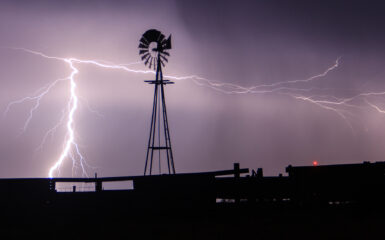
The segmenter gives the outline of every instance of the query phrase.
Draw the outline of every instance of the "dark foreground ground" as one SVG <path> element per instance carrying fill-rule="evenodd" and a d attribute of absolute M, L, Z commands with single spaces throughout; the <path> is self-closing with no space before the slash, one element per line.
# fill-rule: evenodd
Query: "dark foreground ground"
<path fill-rule="evenodd" d="M 91 179 L 0 179 L 0 195 L 1 217 L 0 233 L 3 239 L 182 239 L 385 239 L 385 209 L 384 205 L 385 193 L 384 163 L 366 163 L 360 164 L 308 167 L 287 167 L 288 177 L 264 177 L 260 170 L 242 178 L 241 174 L 249 171 L 235 166 L 234 170 L 209 173 L 167 175 L 144 177 L 99 178 Z M 94 184 L 94 190 L 85 192 L 59 192 L 57 185 L 61 182 L 85 182 Z M 109 181 L 133 181 L 133 189 L 117 191 L 105 191 L 102 184 Z"/>

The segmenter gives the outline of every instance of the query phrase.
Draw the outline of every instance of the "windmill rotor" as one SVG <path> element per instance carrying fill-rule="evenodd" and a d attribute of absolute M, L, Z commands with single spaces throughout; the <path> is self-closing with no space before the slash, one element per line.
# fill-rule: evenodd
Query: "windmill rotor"
<path fill-rule="evenodd" d="M 171 56 L 167 50 L 171 49 L 171 35 L 166 39 L 165 35 L 164 35 L 159 31 L 155 29 L 150 29 L 143 34 L 140 40 L 139 46 L 139 54 L 141 58 L 145 65 L 152 69 L 156 70 L 158 60 L 162 66 L 165 66 L 165 62 L 169 62 L 168 61 L 167 57 Z"/>

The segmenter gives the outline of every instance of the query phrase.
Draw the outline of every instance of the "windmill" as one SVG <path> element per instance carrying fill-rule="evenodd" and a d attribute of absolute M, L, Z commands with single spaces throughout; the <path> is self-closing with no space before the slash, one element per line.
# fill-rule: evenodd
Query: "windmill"
<path fill-rule="evenodd" d="M 153 171 L 154 156 L 154 152 L 157 151 L 159 157 L 158 161 L 159 175 L 162 171 L 161 164 L 161 150 L 166 152 L 167 169 L 169 174 L 175 174 L 175 169 L 171 144 L 166 107 L 164 89 L 164 85 L 175 83 L 173 81 L 163 79 L 162 69 L 168 61 L 167 57 L 171 56 L 168 52 L 171 48 L 171 35 L 167 38 L 159 31 L 155 29 L 150 29 L 143 34 L 140 40 L 139 49 L 139 54 L 144 64 L 155 71 L 155 80 L 146 80 L 147 83 L 154 84 L 155 90 L 154 95 L 150 131 L 144 171 L 144 175 L 151 175 Z"/>

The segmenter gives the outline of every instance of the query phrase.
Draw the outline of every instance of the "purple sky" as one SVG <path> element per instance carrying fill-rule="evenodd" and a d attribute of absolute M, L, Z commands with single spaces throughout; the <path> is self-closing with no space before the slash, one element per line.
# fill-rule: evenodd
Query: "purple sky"
<path fill-rule="evenodd" d="M 163 74 L 177 76 L 198 75 L 211 81 L 231 83 L 246 87 L 308 78 L 322 73 L 333 65 L 340 56 L 339 66 L 326 75 L 308 82 L 285 84 L 260 89 L 274 92 L 267 93 L 225 94 L 230 88 L 199 86 L 190 78 L 166 87 L 166 96 L 176 172 L 206 171 L 231 168 L 233 162 L 239 162 L 241 167 L 256 168 L 263 167 L 266 174 L 279 174 L 288 165 L 310 165 L 314 159 L 321 164 L 331 164 L 385 160 L 385 114 L 378 111 L 385 108 L 385 90 L 384 5 L 379 1 L 171 1 L 0 1 L 0 110 L 5 111 L 8 103 L 32 95 L 35 91 L 56 79 L 68 76 L 72 70 L 64 62 L 45 58 L 7 47 L 27 48 L 52 56 L 111 61 L 115 63 L 132 63 L 140 60 L 137 49 L 140 37 L 148 29 L 155 28 L 167 35 L 172 34 L 173 50 Z M 87 64 L 75 64 L 80 73 L 75 77 L 81 102 L 75 117 L 76 139 L 88 164 L 87 170 L 91 176 L 95 171 L 100 176 L 137 175 L 143 172 L 151 114 L 153 87 L 142 82 L 155 77 L 151 74 L 137 74 L 102 68 Z M 69 82 L 58 83 L 41 101 L 26 131 L 21 131 L 35 101 L 14 105 L 0 123 L 0 177 L 46 177 L 49 169 L 56 161 L 62 151 L 66 131 L 65 126 L 59 127 L 53 137 L 48 138 L 43 148 L 36 151 L 45 135 L 60 119 L 69 97 Z M 72 163 L 67 159 L 61 169 L 61 176 L 72 176 Z M 144 63 L 130 65 L 131 69 L 146 70 Z M 319 102 L 311 102 L 297 97 L 307 97 Z M 91 112 L 87 105 L 102 115 Z M 337 103 L 352 98 L 344 104 Z"/>

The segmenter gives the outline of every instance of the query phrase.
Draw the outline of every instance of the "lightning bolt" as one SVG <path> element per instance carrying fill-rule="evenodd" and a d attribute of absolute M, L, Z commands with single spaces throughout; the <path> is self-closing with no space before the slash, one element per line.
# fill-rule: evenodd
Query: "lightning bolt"
<path fill-rule="evenodd" d="M 75 65 L 80 64 L 89 64 L 108 69 L 116 70 L 120 70 L 131 73 L 144 74 L 154 74 L 153 70 L 137 70 L 128 67 L 141 62 L 136 62 L 128 64 L 115 64 L 107 61 L 99 60 L 87 60 L 75 58 L 66 58 L 50 56 L 43 53 L 23 48 L 11 48 L 14 50 L 19 50 L 45 58 L 64 62 L 72 70 L 68 77 L 56 80 L 39 90 L 31 96 L 20 99 L 9 103 L 5 111 L 6 115 L 14 104 L 20 104 L 27 101 L 36 101 L 33 106 L 23 128 L 24 132 L 27 128 L 29 123 L 33 117 L 34 112 L 40 106 L 40 102 L 47 93 L 60 82 L 65 81 L 69 81 L 70 87 L 70 98 L 68 102 L 67 107 L 63 112 L 61 120 L 51 129 L 46 133 L 39 147 L 41 149 L 45 142 L 47 137 L 54 134 L 57 128 L 61 126 L 66 120 L 66 135 L 62 152 L 58 158 L 49 169 L 48 175 L 51 179 L 54 175 L 60 175 L 60 167 L 66 159 L 72 159 L 73 167 L 73 175 L 77 167 L 82 168 L 82 175 L 87 176 L 86 166 L 88 166 L 84 158 L 76 141 L 75 130 L 75 114 L 78 108 L 79 100 L 77 93 L 77 87 L 75 77 L 80 71 Z M 282 81 L 270 84 L 264 84 L 247 87 L 235 84 L 211 80 L 196 75 L 178 76 L 164 75 L 168 78 L 177 81 L 189 80 L 199 86 L 209 88 L 227 94 L 283 94 L 297 100 L 304 101 L 317 106 L 325 110 L 332 111 L 342 118 L 352 128 L 348 118 L 349 112 L 346 108 L 356 108 L 361 107 L 352 103 L 355 99 L 378 95 L 385 95 L 385 92 L 381 93 L 363 93 L 347 98 L 339 98 L 334 96 L 322 95 L 317 95 L 313 96 L 309 94 L 316 90 L 329 90 L 311 87 L 309 88 L 297 88 L 291 86 L 301 83 L 309 83 L 323 78 L 338 67 L 340 58 L 337 58 L 334 64 L 321 73 L 305 79 Z M 366 102 L 369 106 L 374 108 L 379 112 L 384 113 L 381 109 L 370 103 Z"/>
<path fill-rule="evenodd" d="M 370 102 L 366 99 L 365 98 L 365 102 L 370 106 L 375 109 L 378 113 L 385 114 L 385 110 L 382 109 L 376 105 Z"/>
<path fill-rule="evenodd" d="M 74 120 L 74 115 L 78 107 L 78 98 L 76 94 L 76 83 L 74 77 L 79 72 L 77 68 L 74 67 L 72 59 L 65 59 L 65 62 L 69 64 L 72 71 L 69 77 L 70 83 L 70 99 L 68 105 L 69 112 L 68 116 L 68 120 L 66 125 L 67 129 L 67 134 L 68 134 L 64 149 L 56 163 L 49 169 L 49 177 L 53 179 L 53 173 L 60 167 L 63 162 L 65 158 L 67 158 L 70 152 L 72 145 L 76 149 L 76 153 L 81 158 L 79 159 L 82 167 L 84 170 L 83 162 L 84 158 L 80 152 L 78 146 L 75 141 L 73 124 Z"/>
<path fill-rule="evenodd" d="M 44 135 L 42 142 L 37 149 L 41 149 L 49 135 L 53 135 L 56 131 L 64 122 L 64 113 L 67 113 L 67 118 L 66 127 L 67 131 L 62 152 L 54 164 L 50 168 L 48 172 L 49 178 L 53 178 L 55 173 L 60 174 L 60 168 L 64 161 L 68 158 L 72 160 L 73 166 L 72 171 L 74 176 L 77 167 L 80 167 L 82 171 L 82 176 L 88 177 L 86 169 L 87 164 L 83 155 L 80 150 L 79 146 L 76 141 L 75 136 L 74 120 L 75 114 L 78 108 L 79 100 L 76 90 L 77 85 L 76 84 L 75 77 L 79 72 L 78 68 L 74 67 L 76 63 L 89 64 L 95 65 L 104 68 L 123 70 L 128 72 L 145 74 L 154 73 L 154 71 L 148 70 L 134 70 L 127 67 L 139 63 L 137 62 L 126 64 L 113 64 L 113 63 L 101 60 L 85 60 L 74 58 L 64 58 L 52 56 L 49 56 L 43 53 L 23 48 L 11 48 L 14 50 L 19 50 L 33 54 L 44 58 L 61 61 L 65 63 L 70 67 L 71 71 L 70 75 L 65 78 L 58 79 L 54 81 L 46 86 L 39 89 L 32 95 L 9 103 L 6 108 L 4 113 L 6 116 L 11 107 L 16 104 L 20 104 L 30 100 L 36 102 L 30 110 L 29 115 L 23 126 L 23 132 L 27 129 L 29 124 L 33 117 L 35 111 L 39 108 L 41 101 L 50 91 L 53 88 L 61 81 L 69 81 L 70 85 L 70 98 L 67 105 L 67 109 L 63 113 L 62 117 L 58 123 Z M 96 111 L 89 109 L 93 112 Z"/>

